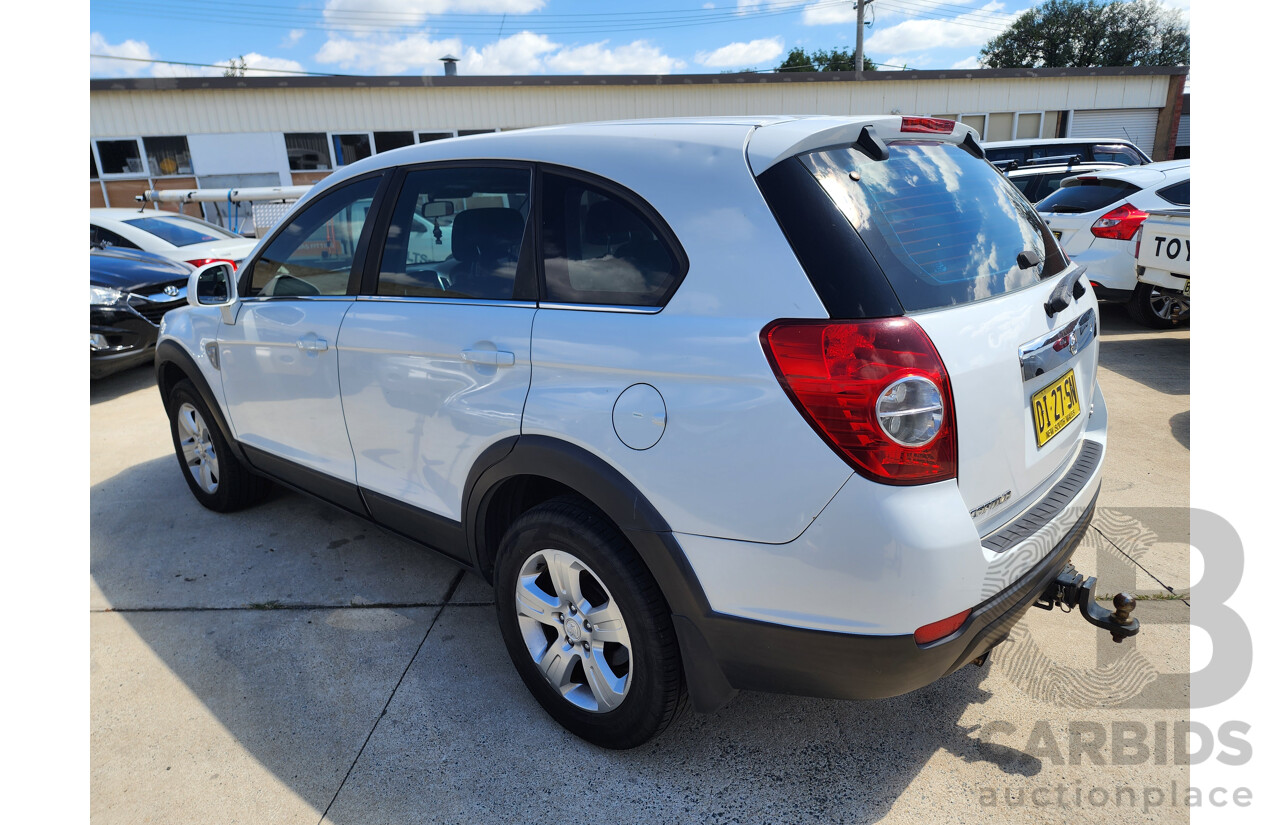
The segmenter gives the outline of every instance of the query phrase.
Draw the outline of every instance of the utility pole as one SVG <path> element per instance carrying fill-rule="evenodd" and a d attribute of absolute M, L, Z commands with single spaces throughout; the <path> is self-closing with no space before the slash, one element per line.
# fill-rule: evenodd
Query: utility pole
<path fill-rule="evenodd" d="M 865 7 L 873 1 L 871 0 L 855 0 L 857 9 L 857 25 L 855 59 L 855 79 L 862 80 L 864 61 L 863 52 Z"/>

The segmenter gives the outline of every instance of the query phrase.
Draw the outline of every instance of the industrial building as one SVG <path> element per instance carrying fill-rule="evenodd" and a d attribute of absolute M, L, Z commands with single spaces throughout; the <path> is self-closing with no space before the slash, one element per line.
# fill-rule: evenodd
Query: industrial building
<path fill-rule="evenodd" d="M 392 148 L 461 135 L 585 121 L 722 115 L 899 113 L 960 119 L 989 141 L 1041 137 L 1119 137 L 1129 139 L 1157 160 L 1189 156 L 1190 130 L 1184 89 L 1187 67 L 1124 67 L 1120 68 L 955 70 L 846 73 L 771 73 L 616 76 L 327 76 L 95 79 L 90 81 L 91 206 L 127 206 L 145 190 L 277 186 L 312 184 L 340 166 Z M 205 203 L 205 216 L 226 222 L 227 208 Z"/>

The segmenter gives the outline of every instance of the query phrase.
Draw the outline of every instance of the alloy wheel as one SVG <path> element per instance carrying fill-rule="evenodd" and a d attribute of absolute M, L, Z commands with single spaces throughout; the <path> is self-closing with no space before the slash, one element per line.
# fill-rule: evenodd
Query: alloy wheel
<path fill-rule="evenodd" d="M 190 403 L 184 402 L 178 410 L 177 417 L 179 436 L 184 462 L 195 481 L 204 492 L 211 494 L 217 492 L 219 481 L 219 473 L 217 456 L 211 433 L 199 411 Z"/>

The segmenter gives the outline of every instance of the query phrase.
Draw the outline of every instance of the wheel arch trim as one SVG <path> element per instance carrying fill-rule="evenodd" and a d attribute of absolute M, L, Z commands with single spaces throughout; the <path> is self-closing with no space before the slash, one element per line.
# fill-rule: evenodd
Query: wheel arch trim
<path fill-rule="evenodd" d="M 190 353 L 174 340 L 166 339 L 157 344 L 155 355 L 155 368 L 157 388 L 167 409 L 168 393 L 180 378 L 174 379 L 174 375 L 179 374 L 185 379 L 190 380 L 214 419 L 217 426 L 236 459 L 251 466 L 233 434 L 222 408 L 203 373 Z"/>

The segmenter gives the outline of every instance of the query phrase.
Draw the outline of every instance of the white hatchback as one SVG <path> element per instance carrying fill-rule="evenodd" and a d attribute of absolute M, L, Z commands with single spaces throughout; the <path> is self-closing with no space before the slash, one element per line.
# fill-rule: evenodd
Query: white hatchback
<path fill-rule="evenodd" d="M 1149 284 L 1138 284 L 1136 265 L 1136 236 L 1149 211 L 1190 206 L 1190 160 L 1175 160 L 1122 169 L 1083 174 L 1062 181 L 1059 189 L 1038 202 L 1036 207 L 1070 259 L 1087 270 L 1087 277 L 1101 299 L 1127 302 L 1132 316 L 1145 323 L 1155 324 L 1161 316 L 1151 310 L 1151 303 L 1161 299 Z"/>
<path fill-rule="evenodd" d="M 157 355 L 158 380 L 183 476 L 200 503 L 227 512 L 259 501 L 270 479 L 306 492 L 443 554 L 493 583 L 500 627 L 514 667 L 546 711 L 575 734 L 607 747 L 634 747 L 665 727 L 687 697 L 698 712 L 720 708 L 739 688 L 857 699 L 899 695 L 981 661 L 1032 605 L 1072 604 L 1119 639 L 1138 630 L 1123 604 L 1110 619 L 1068 562 L 1093 514 L 1107 438 L 1107 410 L 1098 386 L 1097 301 L 1035 211 L 985 158 L 970 128 L 945 119 L 889 117 L 729 118 L 562 126 L 440 141 L 379 155 L 343 168 L 314 189 L 256 249 L 237 276 L 215 264 L 193 273 L 187 309 L 166 314 Z"/>
<path fill-rule="evenodd" d="M 136 249 L 154 253 L 166 258 L 199 266 L 218 261 L 237 263 L 249 255 L 256 244 L 255 240 L 243 237 L 204 220 L 183 214 L 151 209 L 105 208 L 91 208 L 90 213 L 91 246 Z"/>

